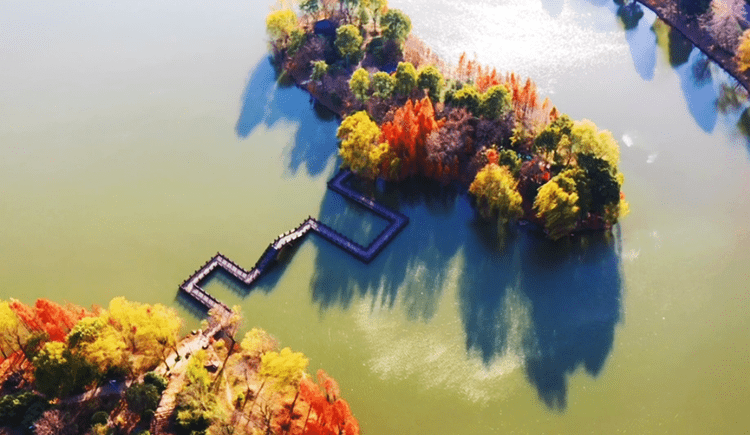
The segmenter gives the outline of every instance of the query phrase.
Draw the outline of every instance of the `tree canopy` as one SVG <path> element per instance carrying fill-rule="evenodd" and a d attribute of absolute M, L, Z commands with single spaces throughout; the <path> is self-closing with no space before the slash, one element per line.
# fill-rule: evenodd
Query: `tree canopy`
<path fill-rule="evenodd" d="M 499 166 L 494 163 L 489 163 L 481 170 L 477 174 L 469 189 L 470 193 L 475 197 L 481 214 L 486 217 L 497 216 L 503 223 L 521 217 L 523 213 L 522 206 L 522 198 L 517 189 L 518 183 L 506 166 Z"/>
<path fill-rule="evenodd" d="M 534 203 L 534 209 L 539 217 L 544 219 L 544 226 L 550 238 L 556 240 L 568 235 L 575 229 L 579 215 L 579 196 L 576 190 L 576 169 L 570 169 L 558 174 L 540 188 Z"/>
<path fill-rule="evenodd" d="M 349 62 L 353 57 L 357 57 L 361 52 L 361 47 L 363 42 L 363 38 L 360 33 L 358 28 L 355 25 L 347 24 L 339 27 L 336 31 L 335 45 L 340 55 L 345 58 Z"/>
<path fill-rule="evenodd" d="M 399 9 L 388 9 L 381 19 L 381 24 L 383 36 L 387 39 L 396 41 L 403 45 L 412 28 L 411 19 Z"/>
<path fill-rule="evenodd" d="M 272 12 L 266 17 L 266 29 L 267 33 L 271 39 L 272 44 L 278 48 L 284 48 L 287 41 L 293 30 L 297 28 L 297 18 L 294 12 L 290 9 L 284 9 Z"/>
<path fill-rule="evenodd" d="M 354 172 L 370 179 L 375 178 L 379 173 L 379 167 L 389 149 L 388 144 L 381 141 L 382 131 L 364 110 L 344 118 L 337 132 L 337 137 L 341 140 L 339 153 L 343 160 L 344 166 L 348 167 Z"/>
<path fill-rule="evenodd" d="M 370 77 L 368 71 L 363 68 L 359 68 L 353 73 L 349 82 L 349 86 L 352 93 L 357 99 L 363 102 L 368 99 L 368 93 L 370 86 Z"/>
<path fill-rule="evenodd" d="M 417 86 L 421 89 L 427 90 L 428 95 L 432 101 L 436 103 L 440 101 L 445 82 L 443 76 L 437 68 L 433 64 L 425 67 L 420 68 L 418 72 L 417 82 Z"/>
<path fill-rule="evenodd" d="M 411 63 L 412 62 L 399 62 L 394 77 L 396 80 L 394 88 L 397 94 L 404 95 L 409 95 L 417 85 L 417 71 Z"/>

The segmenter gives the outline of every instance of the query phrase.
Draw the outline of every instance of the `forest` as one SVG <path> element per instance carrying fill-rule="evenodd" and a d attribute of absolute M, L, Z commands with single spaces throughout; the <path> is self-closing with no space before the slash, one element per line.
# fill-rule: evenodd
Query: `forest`
<path fill-rule="evenodd" d="M 521 220 L 538 225 L 550 239 L 562 239 L 577 231 L 609 229 L 630 211 L 621 188 L 625 177 L 618 171 L 619 147 L 612 134 L 588 120 L 577 121 L 558 111 L 547 98 L 541 101 L 535 82 L 512 73 L 501 73 L 463 54 L 455 66 L 444 62 L 411 33 L 411 20 L 403 11 L 388 7 L 386 0 L 299 0 L 294 7 L 283 7 L 268 14 L 266 24 L 274 62 L 280 74 L 310 92 L 316 100 L 343 118 L 337 133 L 342 164 L 364 179 L 398 181 L 418 177 L 469 191 L 480 217 L 497 223 L 500 228 Z"/>
<path fill-rule="evenodd" d="M 178 338 L 183 323 L 174 309 L 158 304 L 142 304 L 119 297 L 111 300 L 107 309 L 95 306 L 88 309 L 71 304 L 61 305 L 42 298 L 30 306 L 14 299 L 0 302 L 0 434 L 64 435 L 87 434 L 98 435 L 167 433 L 186 434 L 296 434 L 359 435 L 359 426 L 334 379 L 320 369 L 314 378 L 308 371 L 309 360 L 302 353 L 279 347 L 275 339 L 265 331 L 253 327 L 239 338 L 242 320 L 237 306 L 229 316 L 222 312 L 210 312 L 200 331 L 193 331 L 182 339 Z"/>

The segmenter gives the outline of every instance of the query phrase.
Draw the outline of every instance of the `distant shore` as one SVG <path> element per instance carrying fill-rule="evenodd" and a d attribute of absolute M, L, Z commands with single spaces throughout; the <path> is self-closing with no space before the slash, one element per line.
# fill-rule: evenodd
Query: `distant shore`
<path fill-rule="evenodd" d="M 697 19 L 687 17 L 683 14 L 674 14 L 664 9 L 662 3 L 673 3 L 675 0 L 636 0 L 640 3 L 652 11 L 663 21 L 680 32 L 694 45 L 698 48 L 736 80 L 747 90 L 750 91 L 750 78 L 747 74 L 743 74 L 738 71 L 733 58 L 734 54 L 729 52 L 718 45 L 707 31 L 699 26 Z"/>

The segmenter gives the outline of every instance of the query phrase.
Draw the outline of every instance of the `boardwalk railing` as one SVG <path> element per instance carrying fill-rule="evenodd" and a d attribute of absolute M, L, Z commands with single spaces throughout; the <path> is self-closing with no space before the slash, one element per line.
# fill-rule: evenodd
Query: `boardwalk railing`
<path fill-rule="evenodd" d="M 293 245 L 302 240 L 308 233 L 313 232 L 364 263 L 369 263 L 409 222 L 408 217 L 398 212 L 391 210 L 345 185 L 353 174 L 347 170 L 343 170 L 327 183 L 331 190 L 368 209 L 390 223 L 366 248 L 355 242 L 314 218 L 309 217 L 294 229 L 280 235 L 269 244 L 252 269 L 246 270 L 219 252 L 180 285 L 180 289 L 208 310 L 217 306 L 229 314 L 229 308 L 199 286 L 215 268 L 221 268 L 246 285 L 251 286 L 276 260 L 280 251 L 286 246 Z"/>

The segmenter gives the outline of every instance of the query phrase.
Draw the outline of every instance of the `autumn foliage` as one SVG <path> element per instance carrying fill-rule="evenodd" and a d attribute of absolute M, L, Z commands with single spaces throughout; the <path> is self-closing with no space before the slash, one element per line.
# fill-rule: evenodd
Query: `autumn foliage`
<path fill-rule="evenodd" d="M 64 307 L 47 299 L 42 298 L 37 300 L 33 306 L 28 306 L 17 300 L 11 300 L 10 306 L 18 317 L 30 332 L 45 332 L 49 337 L 49 341 L 64 341 L 67 334 L 75 325 L 78 321 L 85 317 L 89 317 L 94 314 L 81 307 L 68 303 Z"/>
<path fill-rule="evenodd" d="M 434 109 L 428 96 L 416 102 L 408 100 L 405 105 L 396 110 L 392 120 L 383 124 L 381 128 L 384 140 L 388 142 L 391 154 L 390 159 L 385 162 L 385 173 L 397 179 L 403 179 L 411 175 L 422 174 L 429 176 L 440 170 L 440 167 L 428 164 L 425 145 L 428 135 L 442 126 L 444 120 L 436 120 Z"/>
<path fill-rule="evenodd" d="M 317 373 L 318 384 L 308 378 L 303 379 L 300 385 L 299 399 L 307 404 L 307 408 L 305 418 L 295 428 L 294 434 L 324 435 L 359 435 L 359 425 L 347 402 L 339 397 L 340 393 L 338 383 L 321 369 Z"/>

